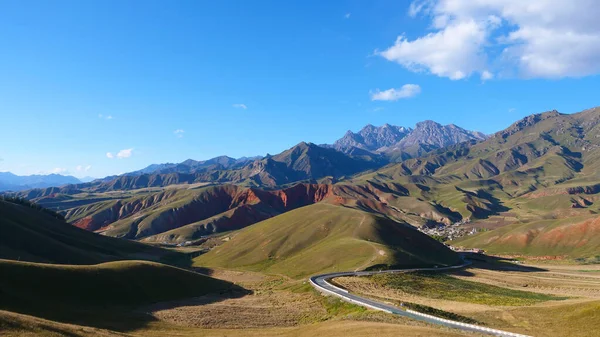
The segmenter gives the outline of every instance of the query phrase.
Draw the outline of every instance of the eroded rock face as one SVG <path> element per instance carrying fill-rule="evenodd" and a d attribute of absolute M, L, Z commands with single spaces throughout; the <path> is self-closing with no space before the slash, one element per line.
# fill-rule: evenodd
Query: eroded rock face
<path fill-rule="evenodd" d="M 74 222 L 74 226 L 92 231 L 106 230 L 110 233 L 111 227 L 120 226 L 125 220 L 124 226 L 136 226 L 145 225 L 133 232 L 128 232 L 126 237 L 135 239 L 153 235 L 207 219 L 227 212 L 232 211 L 217 222 L 211 221 L 212 231 L 228 230 L 241 228 L 254 223 L 296 208 L 319 202 L 332 195 L 332 186 L 323 184 L 299 184 L 292 187 L 280 190 L 269 191 L 232 185 L 217 186 L 201 190 L 195 195 L 187 197 L 186 201 L 178 202 L 182 197 L 180 191 L 173 190 L 160 192 L 152 195 L 131 200 L 118 200 L 102 207 L 97 211 Z M 90 212 L 89 207 L 99 207 L 95 204 L 73 209 L 67 212 L 66 217 L 71 218 Z M 178 207 L 164 208 L 172 204 Z"/>

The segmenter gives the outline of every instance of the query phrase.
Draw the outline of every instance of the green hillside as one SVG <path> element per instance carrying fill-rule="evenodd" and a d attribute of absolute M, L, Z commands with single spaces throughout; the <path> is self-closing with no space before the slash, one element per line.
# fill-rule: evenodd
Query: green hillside
<path fill-rule="evenodd" d="M 104 324 L 104 318 L 110 316 L 111 321 L 141 305 L 158 302 L 242 289 L 230 283 L 182 269 L 146 260 L 177 262 L 186 255 L 135 242 L 102 236 L 71 226 L 54 214 L 24 202 L 13 202 L 2 200 L 0 206 L 0 310 L 14 311 L 65 322 L 80 322 L 97 326 Z M 141 324 L 148 318 L 138 319 L 135 324 Z"/>
<path fill-rule="evenodd" d="M 121 240 L 92 233 L 72 226 L 46 212 L 40 211 L 27 206 L 6 201 L 0 200 L 0 258 L 25 261 L 66 264 L 91 264 L 115 260 L 130 259 L 160 260 L 174 258 L 177 253 L 130 241 Z"/>
<path fill-rule="evenodd" d="M 110 316 L 110 321 L 116 321 L 119 314 L 131 315 L 131 310 L 137 307 L 157 302 L 200 296 L 210 293 L 229 292 L 239 288 L 230 283 L 192 272 L 162 264 L 144 261 L 121 261 L 85 266 L 44 264 L 4 260 L 0 260 L 0 310 L 7 310 L 65 322 L 77 322 L 99 326 L 107 323 L 102 320 Z M 138 317 L 139 322 L 129 324 L 141 324 L 145 320 Z"/>
<path fill-rule="evenodd" d="M 194 263 L 201 266 L 229 268 L 239 268 L 287 275 L 291 277 L 298 278 L 321 272 L 334 271 L 359 270 L 377 266 L 398 267 L 442 265 L 454 264 L 459 262 L 457 255 L 443 245 L 409 226 L 369 213 L 341 206 L 320 203 L 300 208 L 250 226 L 233 235 L 230 241 L 195 259 Z"/>

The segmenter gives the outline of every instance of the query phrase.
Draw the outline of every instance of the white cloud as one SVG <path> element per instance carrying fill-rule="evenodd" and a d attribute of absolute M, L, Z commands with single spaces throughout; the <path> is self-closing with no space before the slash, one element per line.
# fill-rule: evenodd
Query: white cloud
<path fill-rule="evenodd" d="M 516 110 L 516 108 L 509 108 L 508 111 L 510 113 L 517 111 Z"/>
<path fill-rule="evenodd" d="M 421 86 L 414 84 L 406 84 L 399 88 L 398 89 L 392 88 L 381 92 L 378 88 L 375 92 L 371 92 L 371 101 L 395 101 L 400 99 L 413 97 L 421 92 Z"/>
<path fill-rule="evenodd" d="M 376 107 L 371 111 L 376 112 L 381 111 L 385 109 L 382 107 Z"/>
<path fill-rule="evenodd" d="M 247 109 L 247 106 L 244 104 L 233 104 L 233 107 L 236 108 Z"/>
<path fill-rule="evenodd" d="M 121 150 L 115 154 L 111 152 L 107 152 L 106 154 L 107 158 L 111 159 L 115 158 L 122 159 L 131 157 L 133 153 L 133 148 L 129 148 L 131 149 L 125 149 Z"/>
<path fill-rule="evenodd" d="M 351 13 L 347 13 L 343 16 L 347 19 L 349 19 L 351 17 Z"/>
<path fill-rule="evenodd" d="M 122 150 L 117 153 L 116 157 L 120 159 L 127 158 L 131 157 L 133 149 L 134 148 L 129 148 L 131 149 L 126 149 Z"/>
<path fill-rule="evenodd" d="M 178 129 L 174 131 L 174 134 L 179 138 L 183 138 L 185 131 L 181 129 Z"/>
<path fill-rule="evenodd" d="M 600 73 L 600 8 L 596 0 L 540 0 L 534 1 L 512 0 L 424 0 L 412 2 L 408 11 L 411 16 L 423 15 L 430 19 L 433 32 L 412 40 L 399 36 L 394 45 L 383 51 L 376 53 L 413 71 L 426 71 L 438 76 L 459 79 L 478 73 L 483 81 L 493 73 L 506 76 L 515 75 L 526 78 L 548 78 L 579 77 Z"/>
<path fill-rule="evenodd" d="M 55 168 L 50 171 L 51 174 L 67 174 L 68 172 L 69 171 L 65 168 Z"/>
<path fill-rule="evenodd" d="M 430 33 L 423 37 L 410 41 L 404 36 L 398 37 L 394 45 L 386 50 L 378 54 L 389 60 L 394 61 L 415 72 L 426 71 L 439 76 L 456 80 L 465 78 L 485 66 L 485 56 L 480 49 L 486 38 L 485 28 L 479 23 L 471 20 L 452 25 L 443 30 L 434 33 Z"/>
<path fill-rule="evenodd" d="M 492 73 L 486 70 L 484 70 L 481 74 L 481 80 L 484 81 L 492 79 L 495 76 Z"/>
<path fill-rule="evenodd" d="M 111 120 L 113 119 L 113 116 L 111 115 L 107 115 L 99 114 L 98 116 L 100 119 Z"/>

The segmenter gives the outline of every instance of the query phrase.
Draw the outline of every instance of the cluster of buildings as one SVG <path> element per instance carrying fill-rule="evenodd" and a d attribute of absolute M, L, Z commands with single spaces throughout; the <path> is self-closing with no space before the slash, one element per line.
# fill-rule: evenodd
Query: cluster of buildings
<path fill-rule="evenodd" d="M 417 228 L 422 232 L 430 236 L 439 238 L 445 241 L 453 240 L 464 236 L 476 234 L 478 232 L 476 228 L 465 228 L 463 225 L 471 221 L 467 218 L 449 225 L 441 224 L 437 224 L 434 226 L 424 226 Z"/>

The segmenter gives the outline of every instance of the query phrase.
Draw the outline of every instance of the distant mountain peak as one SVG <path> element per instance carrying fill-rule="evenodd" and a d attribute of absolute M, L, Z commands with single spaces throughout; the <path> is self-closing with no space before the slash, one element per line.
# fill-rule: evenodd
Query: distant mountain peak
<path fill-rule="evenodd" d="M 416 128 L 425 127 L 441 127 L 442 125 L 432 120 L 426 120 L 416 123 Z"/>
<path fill-rule="evenodd" d="M 356 153 L 356 149 L 376 153 L 403 152 L 402 158 L 417 156 L 435 149 L 465 141 L 472 140 L 482 140 L 488 137 L 480 132 L 469 131 L 453 124 L 445 126 L 432 120 L 426 120 L 416 123 L 415 129 L 400 126 L 396 126 L 386 123 L 379 127 L 368 124 L 356 133 L 349 131 L 340 139 L 335 142 L 332 147 L 337 150 L 348 154 L 352 153 Z"/>
<path fill-rule="evenodd" d="M 44 175 L 40 174 L 25 176 L 19 176 L 9 172 L 0 172 L 0 191 L 5 191 L 9 190 L 16 191 L 34 188 L 39 188 L 56 187 L 69 184 L 77 184 L 82 182 L 75 177 L 67 175 L 53 174 Z"/>
<path fill-rule="evenodd" d="M 338 150 L 347 153 L 354 148 L 375 152 L 379 149 L 396 143 L 404 137 L 406 136 L 410 129 L 400 126 L 394 126 L 386 123 L 383 126 L 377 127 L 371 124 L 369 124 L 364 127 L 357 133 L 349 131 L 340 139 L 333 144 L 333 147 Z"/>

